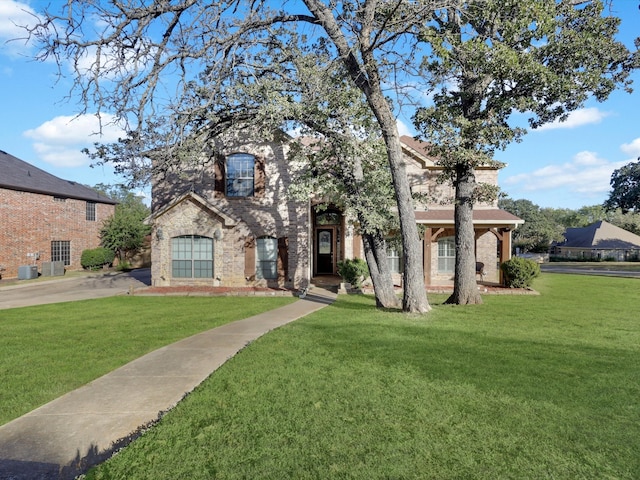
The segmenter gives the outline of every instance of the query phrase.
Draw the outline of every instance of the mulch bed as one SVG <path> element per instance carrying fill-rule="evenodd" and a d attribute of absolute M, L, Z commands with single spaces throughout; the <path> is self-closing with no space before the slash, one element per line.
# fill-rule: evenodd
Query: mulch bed
<path fill-rule="evenodd" d="M 169 295 L 192 296 L 293 296 L 294 291 L 287 289 L 277 289 L 262 287 L 221 287 L 199 286 L 171 286 L 169 287 L 148 287 L 134 290 L 136 295 Z"/>
<path fill-rule="evenodd" d="M 160 296 L 164 295 L 187 296 L 296 296 L 299 291 L 282 288 L 252 287 L 222 287 L 200 286 L 172 286 L 168 287 L 150 287 L 135 289 L 134 295 L 156 295 Z M 478 285 L 481 294 L 503 295 L 538 295 L 537 291 L 531 289 L 517 288 L 508 288 L 497 285 Z M 442 293 L 449 294 L 453 292 L 453 286 L 430 286 L 426 288 L 428 293 Z M 369 288 L 364 288 L 362 293 L 369 294 L 373 294 L 373 289 Z"/>

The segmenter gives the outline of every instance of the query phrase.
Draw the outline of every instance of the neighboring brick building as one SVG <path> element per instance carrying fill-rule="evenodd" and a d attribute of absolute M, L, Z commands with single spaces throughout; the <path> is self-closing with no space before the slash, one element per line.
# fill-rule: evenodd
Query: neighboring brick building
<path fill-rule="evenodd" d="M 20 266 L 38 266 L 39 270 L 43 262 L 62 261 L 67 269 L 81 269 L 80 258 L 83 250 L 99 246 L 99 231 L 104 220 L 113 215 L 116 202 L 78 183 L 61 179 L 0 150 L 0 265 L 2 278 L 17 278 Z"/>
<path fill-rule="evenodd" d="M 152 194 L 152 281 L 155 286 L 194 284 L 219 286 L 237 286 L 263 284 L 298 288 L 307 284 L 316 276 L 337 274 L 337 261 L 363 256 L 362 243 L 356 228 L 339 209 L 328 203 L 317 209 L 322 200 L 313 198 L 303 202 L 292 199 L 288 194 L 294 164 L 287 159 L 289 138 L 284 135 L 276 142 L 260 141 L 241 130 L 226 138 L 219 138 L 214 148 L 218 153 L 200 164 L 188 167 L 183 164 L 154 178 Z M 453 283 L 454 236 L 453 205 L 443 206 L 438 203 L 416 211 L 416 220 L 426 228 L 423 243 L 425 279 L 426 285 L 444 285 Z M 476 238 L 476 260 L 485 264 L 486 281 L 499 281 L 499 263 L 511 257 L 511 231 L 521 224 L 522 220 L 498 208 L 495 203 L 476 205 L 474 215 Z M 423 191 L 443 199 L 454 197 L 452 188 L 436 181 L 441 169 L 425 152 L 424 145 L 410 137 L 401 137 L 410 183 L 414 192 Z M 481 168 L 476 171 L 478 181 L 497 185 L 497 168 Z M 389 250 L 389 263 L 399 276 L 402 266 L 401 253 Z"/>

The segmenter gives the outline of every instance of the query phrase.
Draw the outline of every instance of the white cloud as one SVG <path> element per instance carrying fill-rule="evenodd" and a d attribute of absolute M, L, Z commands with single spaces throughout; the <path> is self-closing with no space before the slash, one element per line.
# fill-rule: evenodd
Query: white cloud
<path fill-rule="evenodd" d="M 82 153 L 81 148 L 73 148 L 60 145 L 54 145 L 37 142 L 32 146 L 40 159 L 49 164 L 59 167 L 77 167 L 86 166 L 90 162 L 89 157 Z"/>
<path fill-rule="evenodd" d="M 560 189 L 568 194 L 577 194 L 591 196 L 601 195 L 610 191 L 610 179 L 613 171 L 629 162 L 627 161 L 612 162 L 600 157 L 595 152 L 583 151 L 576 154 L 570 162 L 554 165 L 547 165 L 532 172 L 515 175 L 505 179 L 503 183 L 505 187 L 511 186 L 526 192 L 545 191 Z"/>
<path fill-rule="evenodd" d="M 620 147 L 623 152 L 628 155 L 635 157 L 639 157 L 640 155 L 640 138 L 637 138 L 628 144 L 624 144 Z"/>
<path fill-rule="evenodd" d="M 0 52 L 9 55 L 16 55 L 24 52 L 30 49 L 26 39 L 26 32 L 23 27 L 33 23 L 35 19 L 35 12 L 28 4 L 14 0 L 0 0 Z"/>
<path fill-rule="evenodd" d="M 535 131 L 539 131 L 559 129 L 574 128 L 591 124 L 598 124 L 606 117 L 611 114 L 608 112 L 604 112 L 596 108 L 584 108 L 571 112 L 568 117 L 564 122 L 556 121 L 538 127 Z"/>
<path fill-rule="evenodd" d="M 415 136 L 415 131 L 406 124 L 406 123 L 399 119 L 396 119 L 397 126 L 399 134 L 400 135 Z"/>
<path fill-rule="evenodd" d="M 96 142 L 107 143 L 114 142 L 124 135 L 124 131 L 111 123 L 114 117 L 102 114 L 102 132 L 100 133 L 100 123 L 96 115 L 85 114 L 78 116 L 59 116 L 23 133 L 25 137 L 34 140 L 34 149 L 42 160 L 50 164 L 60 167 L 70 167 L 85 166 L 90 163 L 90 159 L 80 151 L 84 148 L 89 147 Z"/>

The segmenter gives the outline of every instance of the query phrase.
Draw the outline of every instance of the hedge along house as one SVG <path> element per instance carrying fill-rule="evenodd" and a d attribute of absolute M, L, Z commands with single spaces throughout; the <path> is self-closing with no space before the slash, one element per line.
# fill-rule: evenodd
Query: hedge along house
<path fill-rule="evenodd" d="M 5 278 L 14 278 L 19 276 L 21 266 L 37 267 L 42 273 L 42 265 L 48 262 L 62 262 L 67 269 L 81 269 L 80 258 L 83 250 L 98 247 L 100 243 L 99 234 L 103 221 L 114 214 L 116 202 L 83 185 L 54 176 L 5 152 L 0 150 L 0 270 L 0 275 Z"/>
<path fill-rule="evenodd" d="M 300 166 L 286 159 L 291 138 L 282 133 L 275 141 L 258 140 L 245 130 L 219 137 L 208 154 L 189 165 L 174 166 L 154 176 L 152 190 L 152 213 L 148 220 L 152 225 L 152 282 L 154 286 L 204 285 L 213 286 L 247 286 L 258 285 L 300 288 L 323 276 L 336 275 L 338 261 L 349 258 L 363 258 L 362 242 L 356 226 L 341 209 L 317 197 L 303 201 L 295 200 L 288 195 L 293 171 Z M 416 211 L 417 221 L 425 226 L 424 249 L 424 270 L 426 285 L 444 285 L 453 283 L 454 248 L 453 207 L 434 204 Z M 499 263 L 510 258 L 511 230 L 524 222 L 492 205 L 477 205 L 476 236 L 476 259 L 485 265 L 486 281 L 499 281 Z M 413 191 L 426 192 L 441 198 L 452 198 L 452 189 L 435 181 L 442 170 L 424 153 L 424 145 L 410 137 L 401 137 Z M 401 252 L 389 249 L 389 262 L 399 282 L 403 262 Z M 497 169 L 481 169 L 478 173 L 479 181 L 497 183 Z"/>
<path fill-rule="evenodd" d="M 601 261 L 605 260 L 620 261 L 638 261 L 640 257 L 640 236 L 604 221 L 599 221 L 585 227 L 579 228 L 567 228 L 564 234 L 564 242 L 554 243 L 549 251 L 551 255 L 570 260 L 584 260 Z"/>

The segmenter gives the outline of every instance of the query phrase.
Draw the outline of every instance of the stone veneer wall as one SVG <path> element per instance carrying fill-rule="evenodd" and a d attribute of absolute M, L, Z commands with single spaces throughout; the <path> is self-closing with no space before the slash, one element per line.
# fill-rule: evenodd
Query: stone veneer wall
<path fill-rule="evenodd" d="M 229 139 L 229 143 L 217 152 L 222 156 L 240 152 L 252 154 L 265 165 L 265 187 L 263 196 L 256 197 L 229 198 L 215 191 L 215 174 L 212 161 L 205 159 L 201 165 L 192 166 L 189 172 L 170 176 L 170 182 L 156 182 L 154 186 L 154 208 L 158 209 L 187 192 L 192 191 L 218 210 L 237 221 L 235 227 L 224 226 L 224 219 L 204 206 L 190 200 L 182 202 L 154 220 L 154 231 L 161 227 L 164 239 L 159 240 L 157 234 L 153 234 L 152 255 L 152 280 L 154 285 L 159 286 L 186 284 L 203 284 L 219 286 L 237 286 L 260 285 L 296 287 L 306 284 L 310 278 L 308 232 L 311 221 L 308 202 L 298 202 L 291 199 L 286 191 L 290 183 L 290 165 L 286 159 L 286 147 L 280 144 L 267 142 L 250 142 L 245 136 L 238 139 Z M 222 239 L 214 241 L 214 279 L 175 279 L 171 277 L 171 238 L 180 235 L 201 235 L 213 238 L 217 228 L 222 232 Z M 248 237 L 258 238 L 262 236 L 269 236 L 277 238 L 288 237 L 288 275 L 283 282 L 248 279 L 245 275 L 245 243 Z"/>

